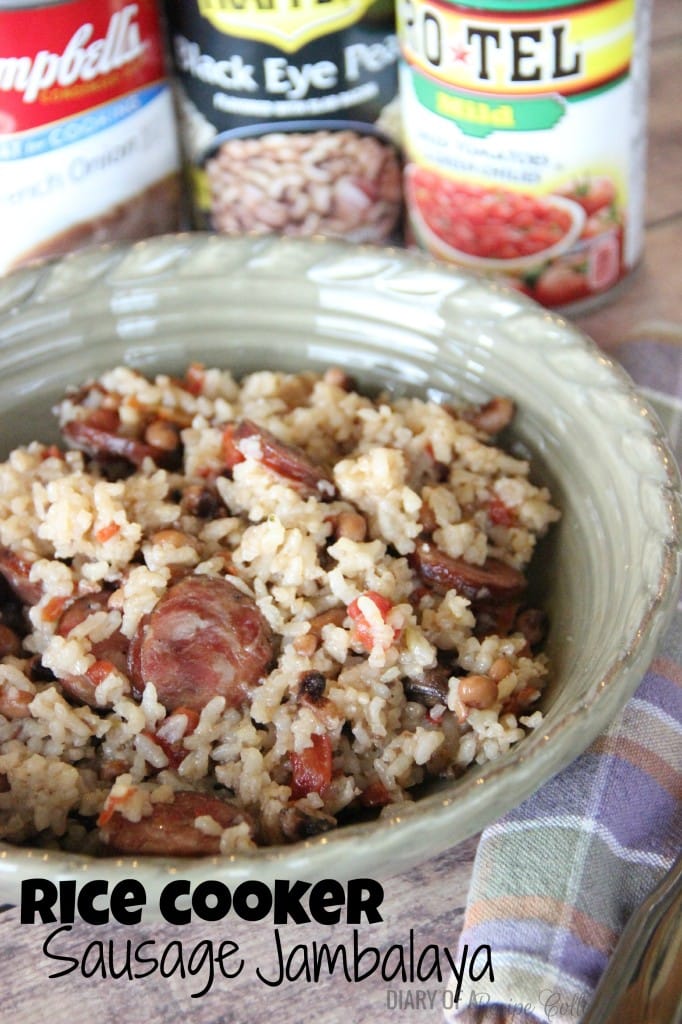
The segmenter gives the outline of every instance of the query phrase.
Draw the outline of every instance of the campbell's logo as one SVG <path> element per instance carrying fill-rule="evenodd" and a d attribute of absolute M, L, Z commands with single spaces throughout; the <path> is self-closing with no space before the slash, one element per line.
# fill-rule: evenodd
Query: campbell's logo
<path fill-rule="evenodd" d="M 134 61 L 145 54 L 146 47 L 137 20 L 138 4 L 131 4 L 112 14 L 104 37 L 93 39 L 95 28 L 92 23 L 82 23 L 74 32 L 61 53 L 55 53 L 41 48 L 34 56 L 0 57 L 0 91 L 19 93 L 24 103 L 34 103 L 43 92 L 56 86 L 64 88 L 80 83 L 91 82 Z"/>
<path fill-rule="evenodd" d="M 339 31 L 357 22 L 375 0 L 198 0 L 199 11 L 214 27 L 224 34 L 268 43 L 285 52 L 294 52 L 313 39 Z"/>

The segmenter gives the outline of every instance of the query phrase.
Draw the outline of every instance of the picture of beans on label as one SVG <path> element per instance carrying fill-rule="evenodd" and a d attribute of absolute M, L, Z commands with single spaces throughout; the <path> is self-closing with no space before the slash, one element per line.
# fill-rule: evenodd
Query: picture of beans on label
<path fill-rule="evenodd" d="M 211 152 L 205 163 L 210 199 L 211 227 L 225 234 L 278 232 L 295 236 L 308 236 L 318 233 L 359 242 L 380 242 L 391 234 L 400 216 L 402 199 L 401 165 L 397 150 L 391 141 L 364 125 L 301 122 L 274 127 L 263 134 L 238 131 L 230 135 Z"/>
<path fill-rule="evenodd" d="M 403 196 L 397 80 L 398 47 L 393 4 L 382 0 L 326 0 L 323 5 L 296 2 L 257 6 L 217 3 L 207 0 L 180 3 L 167 0 L 166 6 L 175 74 L 175 96 L 191 198 L 194 226 L 232 235 L 276 233 L 295 236 L 327 235 L 357 242 L 399 241 Z"/>

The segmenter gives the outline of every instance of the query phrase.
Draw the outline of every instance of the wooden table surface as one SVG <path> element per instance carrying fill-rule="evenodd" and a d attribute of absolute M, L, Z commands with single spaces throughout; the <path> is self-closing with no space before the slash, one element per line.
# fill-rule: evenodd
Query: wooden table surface
<path fill-rule="evenodd" d="M 653 10 L 648 132 L 648 167 L 645 252 L 643 263 L 615 299 L 590 315 L 575 317 L 576 323 L 608 351 L 622 341 L 648 331 L 665 331 L 666 327 L 679 330 L 682 322 L 682 3 L 678 0 L 655 0 Z"/>
<path fill-rule="evenodd" d="M 262 963 L 264 971 L 274 970 L 272 928 L 244 923 L 190 925 L 180 929 L 171 925 L 98 928 L 78 922 L 59 944 L 60 955 L 79 957 L 91 941 L 115 941 L 116 957 L 122 957 L 127 939 L 136 944 L 153 937 L 160 948 L 180 938 L 187 954 L 203 940 L 234 940 L 252 969 L 230 982 L 221 979 L 200 999 L 191 995 L 201 988 L 198 978 L 152 976 L 142 980 L 83 978 L 79 970 L 59 979 L 48 975 L 67 965 L 49 961 L 42 953 L 42 943 L 55 926 L 21 926 L 17 907 L 2 908 L 0 938 L 1 1024 L 27 1024 L 45 1020 L 52 1024 L 186 1024 L 260 1024 L 263 1020 L 285 1024 L 301 1024 L 309 1018 L 320 1024 L 380 1024 L 391 1021 L 426 1022 L 441 1020 L 441 1009 L 397 1008 L 386 981 L 372 979 L 363 983 L 348 983 L 339 972 L 316 983 L 285 983 L 275 989 L 254 981 L 253 967 Z M 648 196 L 645 259 L 617 297 L 591 314 L 574 318 L 607 352 L 628 338 L 682 331 L 682 0 L 656 0 L 654 8 L 650 87 Z M 384 949 L 393 943 L 406 944 L 412 929 L 418 952 L 430 942 L 456 949 L 477 842 L 476 836 L 414 870 L 386 881 L 382 924 L 372 926 L 372 943 Z M 311 923 L 285 933 L 286 943 L 321 941 L 352 946 L 352 927 L 325 928 Z"/>

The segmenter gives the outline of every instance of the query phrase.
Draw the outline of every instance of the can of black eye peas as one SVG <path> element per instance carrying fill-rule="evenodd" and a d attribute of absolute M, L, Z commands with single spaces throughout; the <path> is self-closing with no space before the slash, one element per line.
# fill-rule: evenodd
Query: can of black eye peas
<path fill-rule="evenodd" d="M 166 73 L 163 39 L 156 0 L 141 0 L 128 4 L 114 0 L 93 4 L 85 0 L 35 3 L 0 0 L 0 274 L 40 258 L 62 254 L 88 243 L 122 239 L 130 240 L 174 230 L 180 226 L 180 158 L 170 85 Z"/>
<path fill-rule="evenodd" d="M 277 233 L 295 236 L 322 234 L 357 241 L 381 242 L 393 238 L 400 222 L 402 207 L 402 172 L 398 141 L 397 66 L 398 50 L 392 4 L 367 0 L 283 0 L 277 3 L 246 4 L 228 0 L 166 0 L 165 8 L 175 73 L 176 101 L 195 226 L 228 234 Z"/>
<path fill-rule="evenodd" d="M 547 306 L 578 311 L 609 297 L 639 262 L 643 241 L 648 54 L 650 0 L 402 0 L 398 0 L 397 15 L 402 57 L 400 82 L 405 154 L 405 190 L 408 240 L 441 259 L 503 278 Z"/>

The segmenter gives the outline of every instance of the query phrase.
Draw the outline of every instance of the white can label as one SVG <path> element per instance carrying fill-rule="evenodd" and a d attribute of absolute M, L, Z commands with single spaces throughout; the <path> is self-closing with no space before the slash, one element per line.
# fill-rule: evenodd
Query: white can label
<path fill-rule="evenodd" d="M 178 182 L 179 156 L 170 88 L 165 79 L 157 12 L 152 2 L 94 5 L 79 0 L 44 9 L 37 20 L 27 8 L 0 14 L 0 215 L 4 227 L 0 244 L 0 274 L 35 258 L 63 253 L 89 241 L 139 237 L 178 227 Z"/>

